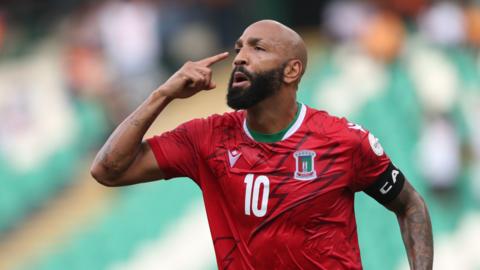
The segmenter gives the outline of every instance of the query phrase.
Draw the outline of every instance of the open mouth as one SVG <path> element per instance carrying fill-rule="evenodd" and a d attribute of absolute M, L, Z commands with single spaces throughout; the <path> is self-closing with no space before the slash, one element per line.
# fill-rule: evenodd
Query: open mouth
<path fill-rule="evenodd" d="M 249 78 L 243 73 L 238 71 L 234 73 L 233 82 L 232 86 L 235 87 L 240 87 L 242 88 L 248 86 L 250 83 Z"/>

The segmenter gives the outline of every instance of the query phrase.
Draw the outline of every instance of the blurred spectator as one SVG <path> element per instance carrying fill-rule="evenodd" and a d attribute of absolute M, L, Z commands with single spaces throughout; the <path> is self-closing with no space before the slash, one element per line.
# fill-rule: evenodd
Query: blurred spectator
<path fill-rule="evenodd" d="M 326 9 L 323 15 L 325 16 L 325 27 L 328 33 L 336 39 L 343 41 L 349 41 L 358 37 L 363 31 L 366 24 L 374 10 L 374 8 L 365 2 L 355 1 L 333 1 Z"/>
<path fill-rule="evenodd" d="M 411 49 L 411 54 L 408 58 L 408 72 L 411 74 L 419 100 L 426 113 L 433 115 L 449 113 L 457 102 L 460 86 L 459 78 L 455 67 L 452 63 L 441 51 L 426 47 L 419 46 Z"/>
<path fill-rule="evenodd" d="M 145 99 L 145 98 L 161 80 L 158 65 L 160 57 L 159 12 L 157 6 L 152 1 L 144 0 L 129 0 L 125 1 L 111 0 L 105 3 L 98 12 L 98 20 L 101 40 L 105 55 L 114 73 L 114 88 L 119 90 L 119 94 L 125 97 L 127 109 L 129 112 Z"/>
<path fill-rule="evenodd" d="M 167 1 L 161 5 L 162 23 L 161 27 L 165 50 L 165 58 L 172 70 L 176 70 L 180 66 L 186 61 L 199 59 L 217 52 L 223 45 L 231 49 L 238 34 L 236 31 L 241 20 L 235 22 L 236 15 L 234 1 L 226 0 L 205 0 L 201 1 Z"/>
<path fill-rule="evenodd" d="M 460 141 L 454 125 L 448 118 L 439 116 L 434 118 L 423 125 L 423 129 L 419 143 L 420 169 L 425 178 L 429 183 L 432 189 L 439 191 L 445 191 L 453 189 L 459 177 L 461 163 L 460 148 Z"/>
<path fill-rule="evenodd" d="M 32 125 L 33 120 L 31 116 L 31 109 L 29 103 L 30 95 L 25 94 L 26 90 L 19 87 L 14 91 L 8 92 L 3 94 L 0 104 L 0 120 L 1 124 L 0 133 L 0 153 L 9 153 L 13 150 L 9 149 L 14 147 L 15 138 L 22 137 L 24 133 L 27 133 L 31 131 L 28 127 Z"/>
<path fill-rule="evenodd" d="M 113 79 L 110 68 L 107 64 L 105 58 L 101 45 L 97 15 L 100 4 L 90 3 L 85 3 L 78 8 L 68 19 L 64 31 L 64 47 L 63 54 L 64 74 L 67 84 L 67 88 L 73 96 L 74 103 L 81 100 L 93 103 L 100 103 L 104 109 L 107 118 L 111 124 L 121 121 L 120 117 L 124 115 L 127 110 L 121 97 L 117 94 L 113 94 L 111 83 Z"/>
<path fill-rule="evenodd" d="M 143 73 L 156 67 L 160 50 L 160 44 L 158 34 L 159 17 L 156 6 L 148 1 L 138 0 L 119 1 L 112 0 L 105 3 L 99 13 L 100 34 L 106 55 L 113 65 L 120 76 L 133 76 Z"/>
<path fill-rule="evenodd" d="M 30 57 L 20 60 L 3 62 L 0 66 L 0 120 L 1 126 L 0 131 L 1 143 L 0 147 L 8 157 L 8 162 L 19 171 L 32 169 L 50 156 L 53 151 L 70 143 L 76 131 L 77 123 L 74 117 L 74 112 L 67 93 L 64 87 L 64 75 L 62 71 L 61 60 L 58 48 L 50 43 L 43 43 Z"/>
<path fill-rule="evenodd" d="M 97 11 L 98 5 L 92 5 L 86 4 L 75 13 L 73 15 L 69 22 L 66 35 L 66 45 L 65 54 L 66 74 L 69 87 L 76 95 L 83 96 L 100 97 L 108 92 L 108 81 L 111 80 L 108 76 L 110 72 L 108 71 L 101 48 L 101 44 L 99 38 L 99 28 L 95 17 Z"/>
<path fill-rule="evenodd" d="M 445 46 L 453 46 L 461 44 L 465 39 L 465 33 L 464 16 L 459 4 L 453 1 L 442 1 L 434 4 L 427 9 L 419 18 L 419 27 L 422 34 L 424 36 L 433 43 Z"/>
<path fill-rule="evenodd" d="M 1 51 L 4 43 L 7 27 L 5 15 L 1 9 L 0 11 L 0 53 Z"/>
<path fill-rule="evenodd" d="M 94 97 L 99 97 L 106 94 L 108 90 L 107 81 L 107 73 L 105 65 L 99 51 L 87 47 L 79 46 L 72 46 L 66 50 L 66 70 L 70 88 L 78 95 Z"/>
<path fill-rule="evenodd" d="M 358 41 L 370 56 L 385 63 L 395 59 L 402 50 L 405 33 L 403 23 L 397 15 L 391 12 L 382 10 L 365 2 L 357 1 L 340 1 L 338 2 L 333 2 L 326 8 L 325 15 L 325 26 L 327 31 L 333 38 L 341 41 L 354 42 Z"/>
<path fill-rule="evenodd" d="M 480 7 L 473 5 L 469 6 L 465 9 L 465 22 L 466 30 L 467 42 L 471 45 L 476 48 L 480 47 Z"/>
<path fill-rule="evenodd" d="M 411 17 L 416 16 L 428 5 L 429 0 L 407 0 L 409 1 L 401 0 L 375 0 L 374 2 L 378 5 L 393 11 L 403 16 L 407 16 Z"/>
<path fill-rule="evenodd" d="M 372 17 L 366 25 L 365 31 L 362 33 L 361 42 L 368 53 L 374 58 L 385 62 L 389 62 L 393 60 L 398 56 L 402 49 L 404 40 L 405 32 L 403 24 L 399 17 L 394 13 L 383 11 L 384 12 L 379 12 Z"/>

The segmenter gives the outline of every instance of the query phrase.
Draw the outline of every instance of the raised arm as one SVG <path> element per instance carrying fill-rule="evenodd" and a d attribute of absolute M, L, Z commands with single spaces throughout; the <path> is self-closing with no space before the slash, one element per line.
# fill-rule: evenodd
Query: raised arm
<path fill-rule="evenodd" d="M 211 65 L 228 57 L 228 53 L 223 53 L 195 62 L 188 62 L 174 74 L 162 85 L 158 88 L 131 114 L 117 127 L 97 154 L 97 155 L 91 167 L 91 175 L 100 183 L 107 186 L 120 186 L 133 184 L 155 180 L 164 178 L 164 174 L 159 170 L 150 146 L 142 139 L 153 122 L 168 104 L 172 100 L 178 98 L 187 98 L 202 90 L 210 90 L 215 88 L 216 86 L 212 79 Z"/>
<path fill-rule="evenodd" d="M 417 270 L 428 270 L 432 269 L 433 261 L 433 242 L 431 221 L 429 215 L 427 207 L 423 199 L 415 190 L 408 181 L 405 181 L 403 188 L 399 195 L 391 202 L 385 206 L 396 214 L 399 223 L 404 244 L 406 249 L 410 267 L 410 269 Z"/>

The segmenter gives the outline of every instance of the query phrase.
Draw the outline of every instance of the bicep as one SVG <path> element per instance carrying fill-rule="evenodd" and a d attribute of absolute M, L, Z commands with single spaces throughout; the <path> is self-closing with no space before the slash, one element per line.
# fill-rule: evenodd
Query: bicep
<path fill-rule="evenodd" d="M 163 179 L 165 175 L 160 168 L 159 168 L 153 152 L 149 144 L 145 140 L 141 145 L 135 158 L 126 171 L 119 176 L 115 181 L 116 185 L 120 186 L 136 184 L 138 183 L 154 181 L 154 180 Z"/>

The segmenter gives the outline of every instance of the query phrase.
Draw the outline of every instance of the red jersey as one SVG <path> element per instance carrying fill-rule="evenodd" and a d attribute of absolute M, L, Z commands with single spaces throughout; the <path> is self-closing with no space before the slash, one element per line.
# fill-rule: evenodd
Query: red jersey
<path fill-rule="evenodd" d="M 362 269 L 354 211 L 354 193 L 366 189 L 386 170 L 390 162 L 377 140 L 367 131 L 343 118 L 334 117 L 301 104 L 300 115 L 280 142 L 262 143 L 254 141 L 246 127 L 246 111 L 240 111 L 211 116 L 205 119 L 197 119 L 184 123 L 172 131 L 148 139 L 160 169 L 166 174 L 166 179 L 183 176 L 193 179 L 201 187 L 219 269 L 254 269 L 258 270 L 287 269 Z"/>

